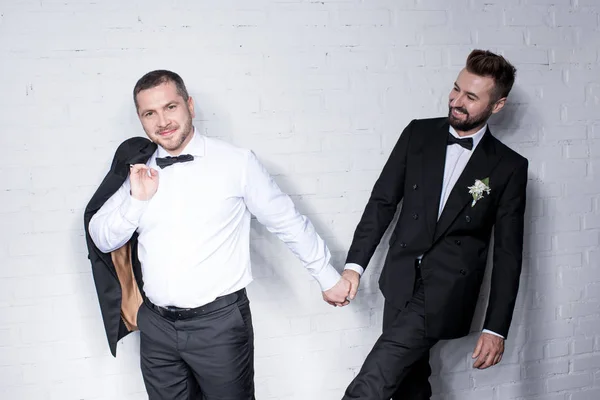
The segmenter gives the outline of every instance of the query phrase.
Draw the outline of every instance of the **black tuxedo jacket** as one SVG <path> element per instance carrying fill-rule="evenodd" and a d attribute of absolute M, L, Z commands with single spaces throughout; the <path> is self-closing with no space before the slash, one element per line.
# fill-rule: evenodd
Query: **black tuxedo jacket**
<path fill-rule="evenodd" d="M 136 137 L 127 140 L 120 145 L 115 153 L 110 170 L 89 202 L 84 213 L 84 226 L 88 250 L 94 279 L 109 346 L 112 354 L 116 356 L 117 341 L 136 329 L 137 313 L 143 297 L 141 269 L 137 256 L 137 234 L 135 234 L 127 244 L 109 254 L 101 252 L 94 244 L 89 233 L 89 224 L 92 217 L 113 194 L 118 190 L 128 177 L 130 164 L 146 163 L 156 149 L 156 144 L 144 138 Z"/>
<path fill-rule="evenodd" d="M 421 272 L 424 283 L 426 330 L 427 337 L 449 339 L 468 335 L 484 274 L 491 235 L 494 226 L 494 245 L 491 290 L 484 327 L 506 337 L 510 326 L 519 284 L 522 260 L 524 216 L 525 207 L 528 161 L 493 137 L 489 130 L 485 133 L 451 192 L 438 221 L 438 215 L 443 179 L 449 125 L 446 118 L 413 121 L 405 128 L 375 184 L 361 219 L 356 229 L 347 259 L 347 263 L 356 263 L 365 268 L 394 216 L 399 202 L 404 200 L 398 221 L 389 241 L 389 251 L 379 280 L 380 288 L 386 300 L 401 310 L 412 295 L 415 273 L 415 259 L 422 254 Z M 472 206 L 472 196 L 467 189 L 476 179 L 489 178 L 490 192 Z"/>

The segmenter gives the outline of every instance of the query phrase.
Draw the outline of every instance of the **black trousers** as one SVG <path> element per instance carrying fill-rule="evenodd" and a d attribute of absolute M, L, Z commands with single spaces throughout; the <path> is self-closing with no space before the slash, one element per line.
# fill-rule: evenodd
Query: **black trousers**
<path fill-rule="evenodd" d="M 222 307 L 203 312 L 189 319 L 176 320 L 170 316 L 161 315 L 155 305 L 143 303 L 138 312 L 138 324 L 141 340 L 140 346 L 141 366 L 144 381 L 150 400 L 254 400 L 253 329 L 249 301 L 244 290 L 238 293 L 237 298 Z"/>
<path fill-rule="evenodd" d="M 384 307 L 383 328 L 382 334 L 367 357 L 360 371 L 346 390 L 343 400 L 390 400 L 428 400 L 431 396 L 431 387 L 428 380 L 431 373 L 429 362 L 429 351 L 437 343 L 437 339 L 427 338 L 425 332 L 424 290 L 419 268 L 416 264 L 417 274 L 414 287 L 413 296 L 404 309 L 400 310 L 386 302 Z"/>

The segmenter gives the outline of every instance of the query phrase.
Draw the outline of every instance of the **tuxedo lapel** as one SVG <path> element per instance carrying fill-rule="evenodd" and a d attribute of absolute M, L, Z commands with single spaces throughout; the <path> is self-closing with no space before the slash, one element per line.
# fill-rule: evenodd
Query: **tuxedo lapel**
<path fill-rule="evenodd" d="M 424 135 L 427 142 L 423 144 L 422 171 L 422 182 L 424 197 L 425 210 L 427 221 L 427 225 L 429 233 L 429 237 L 433 237 L 436 228 L 441 194 L 442 189 L 446 155 L 447 141 L 447 136 L 449 132 L 449 126 L 445 119 L 441 124 L 438 124 L 434 127 L 435 131 L 432 135 Z"/>
<path fill-rule="evenodd" d="M 488 129 L 481 140 L 453 188 L 437 223 L 435 230 L 434 242 L 449 228 L 463 208 L 472 202 L 473 198 L 469 192 L 468 187 L 473 185 L 477 179 L 482 180 L 488 177 L 500 159 L 496 152 L 492 136 Z M 493 181 L 489 184 L 493 185 Z"/>

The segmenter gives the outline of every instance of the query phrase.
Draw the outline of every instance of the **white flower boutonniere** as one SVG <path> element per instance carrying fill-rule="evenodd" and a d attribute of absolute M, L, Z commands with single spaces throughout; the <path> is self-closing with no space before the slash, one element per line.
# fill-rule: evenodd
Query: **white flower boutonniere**
<path fill-rule="evenodd" d="M 484 197 L 484 194 L 488 194 L 492 191 L 489 186 L 489 177 L 481 180 L 476 179 L 474 185 L 468 187 L 469 191 L 473 198 L 471 206 L 473 207 L 476 203 L 476 202 Z"/>

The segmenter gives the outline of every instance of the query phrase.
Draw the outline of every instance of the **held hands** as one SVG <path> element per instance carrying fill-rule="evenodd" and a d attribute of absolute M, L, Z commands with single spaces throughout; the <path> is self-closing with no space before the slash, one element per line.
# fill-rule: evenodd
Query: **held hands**
<path fill-rule="evenodd" d="M 154 169 L 149 167 L 144 164 L 136 164 L 130 166 L 130 175 L 131 193 L 132 197 L 138 200 L 145 201 L 150 200 L 156 192 L 158 188 L 158 180 L 159 182 L 158 172 Z"/>
<path fill-rule="evenodd" d="M 495 365 L 501 361 L 504 350 L 504 338 L 484 332 L 481 335 L 478 341 L 475 349 L 472 355 L 472 359 L 476 359 L 473 365 L 474 368 L 485 369 L 491 366 Z"/>
<path fill-rule="evenodd" d="M 342 307 L 346 305 L 355 298 L 358 288 L 360 279 L 360 275 L 356 272 L 352 270 L 344 270 L 340 279 L 334 287 L 322 293 L 324 301 L 333 306 Z"/>

